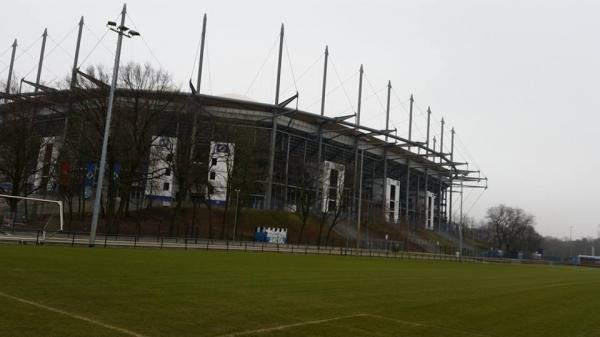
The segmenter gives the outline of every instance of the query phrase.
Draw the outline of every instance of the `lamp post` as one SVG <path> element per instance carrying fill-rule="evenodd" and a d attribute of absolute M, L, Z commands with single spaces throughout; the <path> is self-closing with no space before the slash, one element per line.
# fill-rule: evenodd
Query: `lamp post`
<path fill-rule="evenodd" d="M 235 189 L 236 195 L 236 204 L 234 218 L 234 224 L 232 240 L 235 241 L 236 236 L 236 232 L 238 221 L 238 215 L 239 201 L 239 197 L 240 189 Z"/>
<path fill-rule="evenodd" d="M 460 262 L 462 257 L 463 251 L 463 226 L 464 228 L 463 220 L 464 222 L 463 215 L 463 180 L 461 180 L 460 191 L 460 212 L 459 233 L 459 260 Z"/>
<path fill-rule="evenodd" d="M 122 42 L 123 36 L 130 38 L 139 35 L 139 33 L 125 26 L 126 9 L 126 5 L 124 5 L 121 14 L 121 22 L 119 26 L 114 22 L 110 21 L 106 24 L 110 29 L 118 34 L 118 38 L 111 85 L 109 95 L 107 113 L 104 132 L 100 162 L 98 178 L 95 196 L 89 240 L 89 246 L 92 247 L 95 245 L 95 239 L 97 228 L 100 206 L 105 169 L 108 143 L 112 113 L 115 89 L 116 89 Z"/>
<path fill-rule="evenodd" d="M 573 226 L 570 226 L 570 239 L 569 237 L 570 243 L 570 257 L 572 260 L 573 254 L 573 243 L 572 234 Z"/>

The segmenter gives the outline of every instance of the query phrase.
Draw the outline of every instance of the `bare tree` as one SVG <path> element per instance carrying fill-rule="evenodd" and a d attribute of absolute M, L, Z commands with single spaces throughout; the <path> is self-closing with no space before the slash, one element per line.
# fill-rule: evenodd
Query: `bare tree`
<path fill-rule="evenodd" d="M 110 217 L 114 214 L 118 220 L 122 215 L 129 216 L 131 196 L 134 188 L 140 191 L 140 186 L 144 186 L 149 178 L 145 169 L 150 155 L 151 144 L 159 137 L 172 132 L 169 114 L 181 108 L 175 101 L 177 92 L 168 73 L 150 66 L 130 63 L 120 69 L 118 82 L 117 101 L 114 107 L 113 124 L 118 127 L 112 127 L 108 151 L 108 187 L 105 213 Z M 78 146 L 92 158 L 97 158 L 103 136 L 106 106 L 107 87 L 101 84 L 107 82 L 109 77 L 102 66 L 87 69 L 89 76 L 96 79 L 80 80 L 79 86 L 82 90 L 75 90 L 73 94 L 78 96 L 77 103 L 74 107 L 72 118 L 82 134 L 78 137 L 70 137 L 77 140 Z M 107 217 L 107 222 L 110 227 L 112 222 Z M 121 197 L 117 206 L 116 196 Z M 151 172 L 150 179 L 156 176 Z"/>
<path fill-rule="evenodd" d="M 317 197 L 317 190 L 319 181 L 318 176 L 319 169 L 304 162 L 306 161 L 302 160 L 296 165 L 292 165 L 292 168 L 298 168 L 291 171 L 299 178 L 298 182 L 297 191 L 298 194 L 297 199 L 299 206 L 299 211 L 301 218 L 301 225 L 297 240 L 298 244 L 302 242 L 304 231 L 305 229 L 312 210 L 315 205 Z"/>
<path fill-rule="evenodd" d="M 346 207 L 345 189 L 342 188 L 337 190 L 337 197 L 339 201 L 334 204 L 333 210 L 331 210 L 331 222 L 328 229 L 325 242 L 328 246 L 331 233 L 341 219 Z"/>
<path fill-rule="evenodd" d="M 514 208 L 502 204 L 491 208 L 487 212 L 487 228 L 490 232 L 491 238 L 495 244 L 497 249 L 505 249 L 508 253 L 512 249 L 526 248 L 523 242 L 533 244 L 534 236 L 538 236 L 534 228 L 534 216 L 519 208 Z"/>
<path fill-rule="evenodd" d="M 45 150 L 52 152 L 54 146 L 59 146 L 53 142 L 51 137 L 44 137 L 45 124 L 38 121 L 38 111 L 40 107 L 33 102 L 23 98 L 18 98 L 13 101 L 3 105 L 0 114 L 0 176 L 6 184 L 0 185 L 0 193 L 16 196 L 27 196 L 42 188 L 52 188 L 51 184 L 55 176 L 56 159 Z M 18 200 L 10 198 L 7 202 L 12 212 L 16 212 Z"/>

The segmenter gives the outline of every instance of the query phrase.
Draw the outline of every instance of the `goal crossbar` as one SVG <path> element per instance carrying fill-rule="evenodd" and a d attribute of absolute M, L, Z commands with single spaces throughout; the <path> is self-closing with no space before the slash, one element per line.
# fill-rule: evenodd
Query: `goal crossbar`
<path fill-rule="evenodd" d="M 37 201 L 44 202 L 48 202 L 58 204 L 59 208 L 60 231 L 63 231 L 64 218 L 63 215 L 63 202 L 59 200 L 45 199 L 29 197 L 16 196 L 1 194 L 0 195 L 1 198 L 7 198 L 23 200 Z"/>

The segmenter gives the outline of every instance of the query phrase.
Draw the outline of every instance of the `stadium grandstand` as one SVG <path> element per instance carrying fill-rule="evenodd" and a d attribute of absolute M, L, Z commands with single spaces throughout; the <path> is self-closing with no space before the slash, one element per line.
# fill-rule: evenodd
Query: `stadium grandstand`
<path fill-rule="evenodd" d="M 200 55 L 198 82 L 189 84 L 189 92 L 173 91 L 160 85 L 160 76 L 153 78 L 154 84 L 143 88 L 121 85 L 115 88 L 105 179 L 102 186 L 98 186 L 98 170 L 111 87 L 110 77 L 84 71 L 78 67 L 80 29 L 70 85 L 65 88 L 54 88 L 40 83 L 44 51 L 43 44 L 36 81 L 22 79 L 18 90 L 11 86 L 13 55 L 5 92 L 0 95 L 0 146 L 5 154 L 0 159 L 0 194 L 59 200 L 80 212 L 91 211 L 97 187 L 102 191 L 101 214 L 117 214 L 143 210 L 156 206 L 179 208 L 199 201 L 208 207 L 229 208 L 241 199 L 242 207 L 304 214 L 339 223 L 354 230 L 347 232 L 360 244 L 364 223 L 385 223 L 399 231 L 413 229 L 436 231 L 453 231 L 463 215 L 452 214 L 458 201 L 452 196 L 465 189 L 487 189 L 487 178 L 467 163 L 455 161 L 454 151 L 455 133 L 441 121 L 438 140 L 431 137 L 431 110 L 427 111 L 426 139 L 416 141 L 412 135 L 413 97 L 410 97 L 410 121 L 408 137 L 402 137 L 389 123 L 391 82 L 388 84 L 386 117 L 379 130 L 360 123 L 363 68 L 359 71 L 358 105 L 353 113 L 341 116 L 327 116 L 326 109 L 327 48 L 324 55 L 323 94 L 320 111 L 303 111 L 297 108 L 298 93 L 289 97 L 279 97 L 279 81 L 284 30 L 281 26 L 276 99 L 271 103 L 200 93 L 203 46 Z M 22 212 L 16 202 L 7 202 L 12 214 Z M 121 74 L 145 70 L 122 67 Z M 112 29 L 123 35 L 123 25 Z"/>

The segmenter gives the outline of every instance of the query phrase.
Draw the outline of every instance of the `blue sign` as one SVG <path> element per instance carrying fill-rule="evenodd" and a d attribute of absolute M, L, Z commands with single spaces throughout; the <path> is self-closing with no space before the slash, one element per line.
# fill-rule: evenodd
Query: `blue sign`
<path fill-rule="evenodd" d="M 94 185 L 95 181 L 96 169 L 96 163 L 92 162 L 88 162 L 86 166 L 86 173 L 84 181 L 84 198 L 87 199 L 91 197 L 92 193 L 92 189 Z"/>
<path fill-rule="evenodd" d="M 121 164 L 119 163 L 115 163 L 113 166 L 113 176 L 114 180 L 116 180 L 120 178 L 121 170 Z"/>

